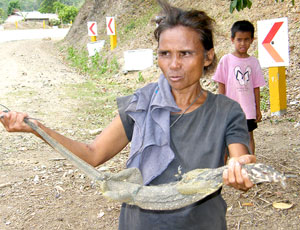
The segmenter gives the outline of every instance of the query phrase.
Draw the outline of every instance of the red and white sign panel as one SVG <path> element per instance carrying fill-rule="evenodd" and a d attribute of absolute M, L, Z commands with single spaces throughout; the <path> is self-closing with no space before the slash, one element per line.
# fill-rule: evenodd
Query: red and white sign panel
<path fill-rule="evenodd" d="M 97 23 L 95 21 L 91 21 L 87 23 L 88 29 L 88 36 L 95 36 L 99 35 L 97 33 Z"/>
<path fill-rule="evenodd" d="M 258 44 L 259 60 L 262 67 L 270 67 L 289 66 L 289 55 L 288 32 L 288 20 L 285 16 L 285 18 L 279 18 L 275 19 L 258 21 L 257 23 L 258 37 Z"/>
<path fill-rule="evenodd" d="M 114 17 L 106 17 L 106 23 L 107 31 L 107 35 L 116 35 L 115 26 L 115 22 Z"/>

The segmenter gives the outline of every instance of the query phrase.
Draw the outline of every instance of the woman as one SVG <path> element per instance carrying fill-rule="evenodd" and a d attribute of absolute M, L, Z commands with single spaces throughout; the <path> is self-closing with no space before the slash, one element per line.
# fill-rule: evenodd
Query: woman
<path fill-rule="evenodd" d="M 161 19 L 159 25 L 155 31 L 155 36 L 158 42 L 158 63 L 163 73 L 157 83 L 152 83 L 139 90 L 133 95 L 118 99 L 119 114 L 105 130 L 90 144 L 80 143 L 65 137 L 44 126 L 39 122 L 33 121 L 42 129 L 72 152 L 93 166 L 97 166 L 105 162 L 117 154 L 131 141 L 131 152 L 126 167 L 137 167 L 141 170 L 145 185 L 156 185 L 178 180 L 178 174 L 186 172 L 196 168 L 214 168 L 224 165 L 225 150 L 227 146 L 230 157 L 229 168 L 223 175 L 224 183 L 238 189 L 247 190 L 253 186 L 245 171 L 241 169 L 241 164 L 255 163 L 255 156 L 249 155 L 248 146 L 248 135 L 245 118 L 239 105 L 235 102 L 222 95 L 215 95 L 202 89 L 200 82 L 204 70 L 208 69 L 214 61 L 213 39 L 212 30 L 213 20 L 202 11 L 184 11 L 159 0 L 165 14 Z M 119 229 L 208 229 L 226 229 L 226 204 L 218 191 L 203 200 L 184 208 L 172 211 L 155 211 L 143 210 L 135 206 L 123 204 L 120 216 Z M 30 132 L 38 135 L 22 121 L 28 114 L 14 112 L 0 113 L 3 117 L 0 121 L 9 132 Z"/>

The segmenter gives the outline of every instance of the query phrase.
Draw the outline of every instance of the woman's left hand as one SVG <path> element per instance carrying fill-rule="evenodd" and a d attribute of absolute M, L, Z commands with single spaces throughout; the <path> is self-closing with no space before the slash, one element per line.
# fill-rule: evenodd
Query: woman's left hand
<path fill-rule="evenodd" d="M 254 155 L 250 155 L 246 154 L 248 155 L 243 155 L 239 157 L 233 157 L 229 160 L 228 165 L 228 169 L 224 170 L 223 175 L 223 183 L 227 185 L 235 188 L 241 190 L 246 191 L 255 185 L 250 181 L 250 180 L 245 169 L 242 169 L 241 165 L 245 164 L 254 163 L 256 162 L 256 158 Z"/>

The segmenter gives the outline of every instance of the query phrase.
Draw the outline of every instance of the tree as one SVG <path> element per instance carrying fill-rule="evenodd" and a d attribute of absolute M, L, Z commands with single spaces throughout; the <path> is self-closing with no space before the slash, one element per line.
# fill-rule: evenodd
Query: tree
<path fill-rule="evenodd" d="M 57 12 L 57 14 L 61 11 L 66 7 L 68 7 L 66 5 L 56 1 L 56 2 L 53 3 L 53 9 L 56 14 Z"/>
<path fill-rule="evenodd" d="M 11 15 L 12 13 L 15 9 L 19 9 L 19 10 L 21 9 L 20 5 L 19 0 L 13 0 L 15 1 L 10 1 L 8 5 L 7 15 Z"/>
<path fill-rule="evenodd" d="M 22 0 L 21 2 L 20 0 L 20 5 L 22 10 L 27 11 L 33 11 L 38 9 L 40 4 L 40 2 L 35 0 Z"/>
<path fill-rule="evenodd" d="M 66 6 L 61 10 L 60 10 L 58 14 L 61 19 L 62 19 L 63 23 L 69 23 L 70 21 L 74 21 L 74 20 L 78 13 L 78 9 L 76 7 L 72 6 Z"/>
<path fill-rule="evenodd" d="M 42 13 L 56 13 L 58 8 L 62 9 L 63 7 L 61 6 L 74 6 L 75 8 L 80 6 L 84 1 L 85 0 L 43 0 L 40 5 L 39 11 Z M 74 8 L 73 10 L 69 9 L 69 11 L 74 11 Z"/>
<path fill-rule="evenodd" d="M 5 20 L 7 17 L 6 13 L 1 7 L 0 10 L 0 24 L 2 24 Z"/>
<path fill-rule="evenodd" d="M 8 6 L 8 4 L 9 0 L 0 0 L 0 8 L 1 8 L 6 12 L 7 12 Z"/>
<path fill-rule="evenodd" d="M 231 0 L 230 3 L 230 13 L 234 13 L 232 12 L 236 9 L 238 11 L 242 10 L 247 7 L 248 8 L 250 9 L 252 5 L 252 0 Z M 295 4 L 295 0 L 292 0 L 292 4 L 294 5 Z M 281 2 L 284 2 L 284 0 L 281 0 Z M 278 0 L 274 0 L 277 2 L 278 2 Z"/>
<path fill-rule="evenodd" d="M 38 11 L 42 13 L 55 13 L 55 10 L 53 6 L 54 2 L 56 2 L 56 0 L 44 0 L 40 5 L 40 7 Z"/>
<path fill-rule="evenodd" d="M 66 5 L 71 6 L 79 7 L 84 1 L 85 0 L 60 0 L 60 2 Z"/>

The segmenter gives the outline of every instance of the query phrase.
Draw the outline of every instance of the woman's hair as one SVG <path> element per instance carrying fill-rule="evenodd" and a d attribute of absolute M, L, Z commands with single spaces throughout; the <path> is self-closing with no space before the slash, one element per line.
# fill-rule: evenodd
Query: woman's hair
<path fill-rule="evenodd" d="M 169 3 L 164 0 L 157 0 L 163 11 L 163 15 L 156 18 L 156 22 L 158 26 L 157 27 L 154 32 L 155 39 L 159 42 L 160 36 L 163 31 L 173 28 L 177 26 L 184 26 L 190 28 L 194 30 L 199 34 L 199 38 L 206 52 L 210 50 L 210 49 L 214 48 L 213 39 L 213 29 L 215 21 L 207 15 L 204 11 L 194 10 L 195 9 L 189 10 L 185 10 L 171 6 Z M 216 64 L 216 58 L 215 55 L 212 64 L 204 68 L 205 72 L 214 68 Z"/>

